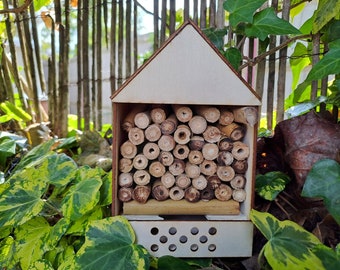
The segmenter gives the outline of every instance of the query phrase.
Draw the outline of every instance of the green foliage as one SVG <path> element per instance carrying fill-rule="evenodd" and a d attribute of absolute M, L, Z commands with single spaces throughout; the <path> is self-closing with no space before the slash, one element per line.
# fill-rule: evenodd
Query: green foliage
<path fill-rule="evenodd" d="M 301 115 L 310 111 L 322 103 L 327 101 L 327 98 L 323 96 L 319 96 L 313 101 L 309 101 L 303 102 L 291 107 L 290 108 L 286 110 L 286 116 L 289 118 L 295 117 Z"/>
<path fill-rule="evenodd" d="M 330 159 L 322 159 L 315 163 L 310 171 L 307 176 L 302 192 L 302 196 L 309 197 L 319 197 L 323 198 L 325 205 L 330 213 L 334 218 L 340 225 L 340 167 L 339 163 L 334 160 Z"/>
<path fill-rule="evenodd" d="M 340 10 L 340 2 L 337 0 L 319 0 L 318 7 L 315 14 L 315 17 L 313 25 L 313 33 L 316 33 L 322 29 L 327 23 L 331 21 L 334 17 L 339 16 Z"/>
<path fill-rule="evenodd" d="M 250 216 L 253 223 L 258 228 L 268 241 L 261 250 L 259 261 L 264 257 L 271 267 L 273 269 L 339 269 L 340 265 L 339 255 L 335 253 L 332 249 L 326 247 L 319 241 L 317 237 L 310 233 L 294 222 L 288 220 L 280 221 L 270 214 L 268 213 L 262 213 L 252 209 Z"/>
<path fill-rule="evenodd" d="M 277 171 L 272 171 L 274 172 L 269 172 L 264 175 L 259 174 L 256 177 L 255 191 L 263 198 L 267 200 L 271 201 L 275 200 L 279 193 L 285 189 L 286 185 L 290 182 L 290 177 L 285 174 L 281 172 Z"/>
<path fill-rule="evenodd" d="M 0 109 L 4 114 L 0 116 L 0 123 L 4 123 L 10 121 L 10 120 L 14 120 L 18 121 L 19 124 L 23 124 L 25 122 L 32 120 L 32 117 L 21 108 L 12 103 L 8 101 L 7 101 L 0 103 Z"/>

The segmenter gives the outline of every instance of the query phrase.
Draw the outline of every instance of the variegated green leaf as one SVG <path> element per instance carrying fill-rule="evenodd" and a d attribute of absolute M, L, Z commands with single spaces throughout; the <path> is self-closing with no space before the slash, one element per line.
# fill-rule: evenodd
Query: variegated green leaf
<path fill-rule="evenodd" d="M 277 171 L 271 171 L 273 172 L 269 172 L 264 175 L 259 174 L 256 177 L 255 191 L 263 198 L 270 201 L 275 200 L 279 193 L 285 189 L 286 185 L 290 182 L 290 177 L 285 174 L 281 172 Z"/>
<path fill-rule="evenodd" d="M 265 236 L 268 241 L 264 246 L 261 252 L 265 257 L 268 262 L 273 269 L 325 269 L 320 258 L 316 256 L 313 250 L 317 245 L 321 244 L 317 237 L 310 233 L 294 222 L 288 220 L 280 221 L 270 214 L 259 212 L 255 210 L 251 210 L 250 216 L 251 220 L 254 224 L 261 232 Z"/>
<path fill-rule="evenodd" d="M 277 16 L 273 8 L 267 8 L 255 14 L 253 24 L 246 25 L 245 32 L 248 37 L 257 37 L 261 40 L 266 40 L 267 36 L 272 34 L 275 35 L 299 34 L 300 34 L 300 31 L 287 21 L 282 19 Z"/>
<path fill-rule="evenodd" d="M 46 245 L 47 249 L 51 250 L 57 246 L 60 240 L 64 235 L 67 231 L 70 225 L 70 221 L 64 218 L 61 218 L 57 223 L 53 225 L 46 240 Z"/>
<path fill-rule="evenodd" d="M 142 246 L 135 244 L 135 235 L 133 229 L 126 218 L 120 216 L 116 216 L 101 220 L 91 222 L 86 233 L 86 237 L 85 242 L 77 254 L 77 263 L 80 269 L 85 270 L 96 269 L 99 264 L 102 269 L 111 269 L 113 268 L 123 270 L 137 269 L 141 270 L 145 269 L 149 269 L 149 254 Z"/>
<path fill-rule="evenodd" d="M 295 47 L 290 59 L 290 66 L 292 70 L 293 79 L 292 82 L 292 89 L 295 89 L 297 85 L 300 78 L 301 73 L 305 68 L 311 64 L 310 58 L 306 57 L 309 53 L 307 48 L 303 43 L 299 42 L 298 42 Z"/>
<path fill-rule="evenodd" d="M 100 196 L 99 190 L 102 184 L 100 169 L 99 171 L 98 168 L 90 169 L 82 167 L 77 170 L 84 172 L 82 180 L 70 188 L 70 189 L 65 197 L 62 202 L 62 209 L 64 216 L 72 221 L 74 221 L 80 218 L 85 214 L 91 211 L 97 204 L 99 200 Z"/>
<path fill-rule="evenodd" d="M 14 257 L 15 253 L 15 242 L 13 238 L 13 237 L 10 236 L 5 238 L 0 242 L 0 269 L 14 269 L 14 266 L 17 262 Z"/>
<path fill-rule="evenodd" d="M 20 226 L 15 230 L 16 248 L 16 257 L 20 262 L 22 269 L 29 269 L 29 266 L 36 261 L 42 258 L 46 250 L 46 240 L 50 232 L 51 228 L 48 223 L 44 218 L 40 217 L 35 217 L 24 224 Z"/>
<path fill-rule="evenodd" d="M 235 70 L 239 70 L 238 69 L 241 63 L 242 59 L 242 55 L 239 49 L 232 47 L 226 50 L 224 54 L 227 59 L 234 68 Z"/>
<path fill-rule="evenodd" d="M 32 270 L 54 270 L 53 266 L 52 265 L 49 261 L 45 260 L 41 259 L 43 260 L 38 260 L 33 262 L 32 265 L 30 265 L 29 269 Z"/>
<path fill-rule="evenodd" d="M 315 247 L 313 251 L 319 258 L 322 258 L 322 262 L 324 266 L 325 269 L 330 270 L 339 270 L 340 268 L 340 254 L 338 254 L 332 249 L 324 245 L 319 245 Z"/>
<path fill-rule="evenodd" d="M 103 206 L 110 205 L 112 202 L 112 170 L 106 174 L 102 179 L 103 184 L 102 185 L 100 189 L 100 198 L 99 205 Z"/>
<path fill-rule="evenodd" d="M 317 33 L 319 31 L 329 22 L 335 17 L 339 15 L 340 11 L 340 2 L 337 0 L 319 0 L 318 8 L 317 9 L 315 13 L 315 17 L 313 25 L 313 33 Z"/>

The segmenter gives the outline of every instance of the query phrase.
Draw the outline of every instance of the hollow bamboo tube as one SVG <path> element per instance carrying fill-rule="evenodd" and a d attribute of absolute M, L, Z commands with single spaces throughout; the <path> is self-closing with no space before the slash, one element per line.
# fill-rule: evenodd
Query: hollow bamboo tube
<path fill-rule="evenodd" d="M 145 144 L 143 148 L 143 153 L 146 158 L 150 160 L 152 160 L 157 159 L 160 153 L 160 151 L 159 147 L 156 143 L 150 142 L 149 142 Z"/>
<path fill-rule="evenodd" d="M 138 154 L 138 156 L 137 154 L 133 160 L 133 165 L 136 170 L 141 170 L 145 169 L 148 165 L 149 160 L 147 158 L 144 154 Z"/>
<path fill-rule="evenodd" d="M 193 113 L 190 107 L 177 104 L 173 104 L 172 107 L 175 114 L 178 120 L 183 123 L 189 122 L 193 115 Z"/>
<path fill-rule="evenodd" d="M 225 184 L 222 184 L 214 190 L 215 196 L 218 200 L 223 201 L 227 201 L 231 199 L 233 191 L 232 191 L 231 187 Z"/>
<path fill-rule="evenodd" d="M 164 186 L 168 188 L 170 188 L 175 185 L 176 180 L 174 175 L 169 172 L 164 172 L 166 173 L 162 176 L 161 177 L 161 181 Z"/>
<path fill-rule="evenodd" d="M 225 109 L 223 109 L 222 111 L 221 109 L 219 121 L 218 123 L 221 125 L 225 126 L 230 124 L 234 122 L 234 116 L 232 111 Z"/>
<path fill-rule="evenodd" d="M 145 138 L 150 142 L 154 142 L 158 141 L 162 134 L 161 131 L 159 124 L 151 124 L 146 128 L 144 134 L 145 132 Z"/>
<path fill-rule="evenodd" d="M 203 162 L 199 165 L 200 167 L 201 173 L 208 176 L 213 175 L 216 173 L 217 169 L 217 164 L 212 160 L 203 160 Z"/>
<path fill-rule="evenodd" d="M 175 115 L 173 114 L 172 114 L 160 124 L 161 133 L 165 135 L 169 135 L 174 133 L 177 127 L 178 123 L 178 121 Z"/>
<path fill-rule="evenodd" d="M 123 173 L 125 173 L 130 172 L 133 168 L 133 164 L 132 159 L 125 158 L 121 158 L 119 161 L 119 171 Z"/>
<path fill-rule="evenodd" d="M 138 185 L 142 186 L 143 185 L 148 185 L 150 182 L 151 177 L 149 173 L 145 170 L 139 170 L 135 171 L 133 176 L 134 182 Z"/>
<path fill-rule="evenodd" d="M 218 157 L 219 149 L 217 145 L 218 144 L 211 143 L 207 143 L 203 146 L 202 151 L 203 157 L 207 160 L 213 160 L 217 158 Z"/>
<path fill-rule="evenodd" d="M 234 177 L 235 176 L 235 172 L 233 168 L 230 166 L 218 166 L 217 171 L 217 175 L 221 180 L 222 181 L 227 182 L 231 181 Z"/>
<path fill-rule="evenodd" d="M 179 186 L 176 186 L 172 187 L 169 191 L 169 197 L 173 200 L 177 201 L 183 199 L 184 197 L 184 190 L 178 187 Z"/>
<path fill-rule="evenodd" d="M 158 161 L 159 161 L 165 166 L 169 166 L 173 163 L 174 159 L 174 157 L 172 153 L 167 151 L 161 151 L 158 157 Z"/>
<path fill-rule="evenodd" d="M 174 140 L 173 136 L 169 135 L 162 135 L 160 139 L 158 140 L 158 144 L 159 148 L 163 151 L 172 151 L 174 148 L 176 144 L 175 140 Z"/>
<path fill-rule="evenodd" d="M 141 129 L 137 127 L 133 127 L 135 128 L 131 128 L 128 133 L 128 137 L 131 143 L 133 143 L 135 145 L 139 145 L 143 143 L 145 139 L 144 131 Z"/>
<path fill-rule="evenodd" d="M 133 199 L 138 202 L 141 203 L 146 203 L 151 193 L 151 187 L 148 185 L 145 185 L 141 186 L 136 186 L 133 190 Z"/>
<path fill-rule="evenodd" d="M 140 112 L 136 114 L 134 118 L 134 122 L 135 126 L 141 129 L 145 129 L 150 125 L 151 121 L 150 112 L 148 111 L 144 111 L 146 112 Z"/>
<path fill-rule="evenodd" d="M 220 139 L 222 135 L 221 136 L 221 131 L 215 126 L 207 126 L 206 130 L 203 133 L 203 137 L 206 142 L 211 143 L 215 143 L 219 142 Z"/>
<path fill-rule="evenodd" d="M 207 122 L 205 118 L 201 116 L 197 115 L 196 115 L 192 117 L 188 124 L 189 127 L 193 134 L 201 134 L 206 130 L 207 126 Z"/>
<path fill-rule="evenodd" d="M 160 162 L 158 161 L 154 161 L 150 164 L 149 169 L 149 173 L 153 176 L 157 178 L 159 178 L 163 175 L 164 175 L 166 170 L 164 165 Z"/>
<path fill-rule="evenodd" d="M 211 106 L 206 106 L 202 105 L 200 106 L 196 106 L 195 108 L 195 112 L 199 115 L 205 118 L 207 122 L 212 123 L 214 123 L 218 121 L 220 117 L 220 111 L 217 107 Z"/>
<path fill-rule="evenodd" d="M 152 195 L 155 199 L 159 201 L 163 201 L 169 198 L 169 189 L 163 185 L 161 181 L 159 179 L 155 181 L 152 187 Z"/>
<path fill-rule="evenodd" d="M 137 153 L 137 149 L 136 145 L 131 142 L 130 140 L 126 141 L 120 146 L 120 154 L 125 158 L 130 159 L 134 158 Z"/>
<path fill-rule="evenodd" d="M 174 136 L 173 136 L 176 143 L 181 144 L 186 144 L 190 141 L 191 135 L 191 131 L 187 125 L 181 124 L 183 125 L 178 125 L 176 131 L 174 132 Z"/>
<path fill-rule="evenodd" d="M 187 188 L 186 188 L 184 193 L 184 197 L 186 201 L 194 203 L 194 202 L 198 202 L 200 199 L 200 193 L 195 187 L 191 186 Z"/>
<path fill-rule="evenodd" d="M 121 187 L 118 191 L 118 199 L 123 202 L 127 202 L 132 200 L 133 198 L 133 188 L 129 187 Z"/>
<path fill-rule="evenodd" d="M 133 174 L 131 173 L 121 173 L 120 175 L 119 173 L 118 180 L 118 185 L 121 187 L 131 187 L 133 183 Z"/>
<path fill-rule="evenodd" d="M 193 164 L 198 165 L 202 163 L 204 159 L 203 156 L 202 152 L 197 150 L 191 150 L 189 153 L 188 158 L 189 162 Z"/>
<path fill-rule="evenodd" d="M 174 149 L 172 153 L 173 153 L 174 157 L 182 160 L 187 158 L 189 154 L 190 150 L 188 146 L 187 145 L 177 144 Z"/>
<path fill-rule="evenodd" d="M 151 109 L 150 114 L 151 119 L 153 123 L 160 124 L 166 119 L 167 115 L 166 110 L 164 108 L 158 107 L 154 107 L 156 108 Z"/>

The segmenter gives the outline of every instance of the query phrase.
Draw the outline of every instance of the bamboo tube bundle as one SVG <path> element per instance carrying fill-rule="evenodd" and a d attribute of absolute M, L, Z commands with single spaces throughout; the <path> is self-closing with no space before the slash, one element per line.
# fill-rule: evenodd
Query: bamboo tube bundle
<path fill-rule="evenodd" d="M 161 133 L 165 135 L 169 135 L 174 133 L 178 125 L 178 121 L 175 115 L 173 114 L 166 119 L 162 122 L 160 124 Z"/>
<path fill-rule="evenodd" d="M 258 121 L 258 112 L 256 108 L 254 107 L 240 107 L 242 108 L 237 108 L 233 110 L 234 120 L 235 122 L 247 124 L 251 126 L 252 128 Z"/>
<path fill-rule="evenodd" d="M 131 143 L 135 145 L 139 145 L 143 143 L 145 139 L 144 131 L 141 129 L 137 127 L 134 127 L 130 129 L 128 133 L 128 137 Z"/>
<path fill-rule="evenodd" d="M 149 185 L 145 185 L 141 186 L 138 185 L 133 189 L 132 198 L 135 200 L 140 203 L 146 203 L 151 193 L 151 187 Z"/>
<path fill-rule="evenodd" d="M 203 134 L 207 127 L 207 122 L 205 118 L 201 116 L 197 115 L 194 115 L 190 120 L 188 124 L 193 134 Z"/>
<path fill-rule="evenodd" d="M 158 179 L 159 180 L 155 181 L 152 187 L 152 195 L 155 199 L 159 201 L 163 201 L 169 198 L 169 189 L 163 185 L 161 181 Z"/>
<path fill-rule="evenodd" d="M 132 159 L 125 158 L 121 158 L 119 161 L 119 170 L 121 173 L 125 173 L 130 172 L 133 168 L 133 164 Z"/>
<path fill-rule="evenodd" d="M 120 146 L 120 154 L 125 158 L 130 159 L 134 158 L 137 153 L 137 149 L 136 145 L 131 142 L 130 140 L 126 141 Z"/>
<path fill-rule="evenodd" d="M 157 107 L 153 108 L 152 108 L 150 112 L 150 116 L 153 123 L 160 124 L 166 119 L 167 115 L 165 108 Z"/>
<path fill-rule="evenodd" d="M 145 144 L 143 148 L 143 155 L 149 160 L 153 160 L 158 158 L 160 154 L 160 150 L 158 145 L 155 143 L 149 142 Z"/>
<path fill-rule="evenodd" d="M 177 144 L 174 149 L 173 152 L 173 154 L 175 158 L 183 160 L 187 158 L 189 154 L 190 150 L 188 146 L 187 145 Z"/>
<path fill-rule="evenodd" d="M 134 168 L 138 170 L 142 170 L 146 168 L 147 168 L 148 164 L 148 160 L 144 154 L 138 154 L 138 156 L 137 154 L 133 160 L 133 164 Z"/>
<path fill-rule="evenodd" d="M 179 104 L 175 104 L 171 107 L 173 107 L 173 110 L 177 118 L 180 122 L 185 123 L 190 121 L 193 115 L 192 109 L 190 107 L 186 106 L 178 105 Z"/>
<path fill-rule="evenodd" d="M 145 130 L 145 138 L 150 142 L 154 142 L 158 141 L 161 136 L 162 135 L 160 126 L 157 124 L 150 124 Z"/>
<path fill-rule="evenodd" d="M 174 157 L 172 153 L 168 151 L 161 151 L 158 157 L 158 161 L 162 163 L 165 166 L 169 166 L 173 163 L 174 159 Z"/>
<path fill-rule="evenodd" d="M 136 114 L 144 110 L 145 110 L 146 106 L 145 104 L 139 104 L 135 106 L 134 106 L 132 110 L 129 111 L 129 112 L 125 117 L 122 124 L 122 128 L 127 132 L 132 128 L 135 127 L 134 119 L 135 119 Z"/>
<path fill-rule="evenodd" d="M 151 121 L 150 112 L 146 111 L 144 112 L 140 112 L 136 114 L 134 118 L 134 122 L 135 126 L 141 129 L 145 129 L 146 128 L 150 125 Z"/>
<path fill-rule="evenodd" d="M 230 124 L 225 126 L 221 125 L 218 126 L 222 134 L 234 141 L 238 141 L 242 140 L 245 135 L 245 130 L 244 126 L 238 123 L 233 122 Z"/>
<path fill-rule="evenodd" d="M 131 201 L 133 198 L 133 188 L 127 187 L 121 187 L 118 191 L 118 197 L 120 201 L 125 202 Z"/>
<path fill-rule="evenodd" d="M 219 109 L 217 107 L 211 106 L 196 106 L 195 109 L 196 113 L 201 116 L 205 118 L 207 122 L 212 123 L 214 123 L 218 121 L 220 117 L 221 113 Z"/>

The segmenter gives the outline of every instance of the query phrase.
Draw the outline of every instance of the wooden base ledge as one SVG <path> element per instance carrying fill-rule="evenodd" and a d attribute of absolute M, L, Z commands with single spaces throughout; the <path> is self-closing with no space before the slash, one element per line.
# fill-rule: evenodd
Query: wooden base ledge
<path fill-rule="evenodd" d="M 175 200 L 158 201 L 154 199 L 150 199 L 144 204 L 133 201 L 123 203 L 123 214 L 128 215 L 238 215 L 240 212 L 239 202 L 233 200 L 225 201 L 214 200 L 208 201 L 201 201 L 193 203 L 187 202 L 186 200 L 174 201 Z"/>

